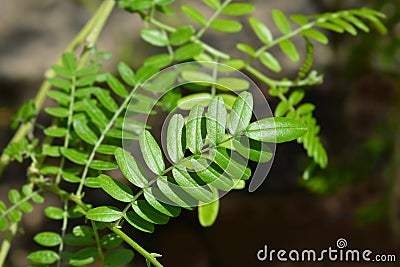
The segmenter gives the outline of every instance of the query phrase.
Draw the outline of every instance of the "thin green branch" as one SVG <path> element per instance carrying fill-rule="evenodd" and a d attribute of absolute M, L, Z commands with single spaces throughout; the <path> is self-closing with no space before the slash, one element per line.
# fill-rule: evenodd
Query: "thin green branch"
<path fill-rule="evenodd" d="M 120 106 L 118 110 L 116 111 L 111 119 L 108 123 L 104 130 L 102 131 L 101 135 L 96 143 L 93 148 L 90 154 L 82 174 L 80 183 L 76 192 L 76 196 L 80 198 L 82 195 L 83 186 L 88 173 L 90 164 L 91 164 L 94 159 L 97 150 L 103 141 L 105 137 L 107 132 L 112 128 L 115 122 L 120 115 L 125 109 L 138 89 L 140 88 L 140 84 L 134 87 L 130 94 L 126 97 L 124 101 Z"/>
<path fill-rule="evenodd" d="M 58 251 L 60 256 L 58 261 L 57 262 L 57 267 L 60 267 L 62 262 L 62 259 L 61 254 L 64 248 L 64 239 L 66 234 L 68 223 L 68 199 L 66 199 L 64 200 L 63 213 L 63 219 L 61 231 L 61 242 L 60 242 Z"/>
<path fill-rule="evenodd" d="M 96 245 L 99 255 L 101 262 L 104 263 L 104 254 L 101 246 L 100 239 L 98 232 L 98 230 L 95 221 L 91 220 L 91 223 L 93 230 L 96 243 Z"/>
<path fill-rule="evenodd" d="M 155 256 L 148 252 L 132 239 L 119 228 L 117 227 L 110 227 L 109 229 L 115 233 L 119 236 L 129 245 L 144 257 L 152 264 L 156 267 L 163 267 L 163 265 L 159 262 L 158 261 Z"/>
<path fill-rule="evenodd" d="M 9 213 L 10 212 L 16 209 L 24 202 L 28 201 L 33 198 L 33 197 L 39 193 L 40 193 L 41 190 L 37 190 L 39 191 L 35 191 L 21 199 L 17 202 L 11 206 L 5 211 L 0 215 L 0 219 L 1 219 L 8 215 Z"/>
<path fill-rule="evenodd" d="M 216 10 L 207 22 L 199 31 L 196 36 L 197 39 L 200 39 L 202 36 L 211 25 L 212 22 L 219 16 L 222 11 L 232 0 L 227 0 L 217 9 Z"/>
<path fill-rule="evenodd" d="M 16 233 L 18 228 L 18 224 L 19 223 L 15 222 L 13 223 L 12 223 L 6 236 L 2 243 L 0 251 L 0 266 L 3 266 L 11 246 L 12 240 Z"/>
<path fill-rule="evenodd" d="M 80 45 L 86 41 L 88 46 L 93 46 L 99 35 L 103 27 L 106 20 L 109 16 L 112 10 L 115 5 L 115 0 L 107 0 L 102 3 L 93 16 L 66 49 L 65 52 L 74 52 Z M 35 121 L 31 121 L 20 125 L 20 126 L 8 145 L 19 142 L 32 131 L 34 127 Z M 51 86 L 47 79 L 41 85 L 35 98 L 35 107 L 37 111 L 40 111 L 47 96 L 47 92 L 50 90 Z M 5 168 L 10 162 L 10 157 L 3 152 L 0 158 L 0 174 L 2 174 Z M 46 77 L 49 78 L 55 77 L 55 72 L 51 69 L 46 72 Z M 61 59 L 57 60 L 57 64 L 61 64 Z"/>
<path fill-rule="evenodd" d="M 214 56 L 217 57 L 224 59 L 231 59 L 230 55 L 223 52 L 205 43 L 196 37 L 196 36 L 192 36 L 190 40 L 191 42 L 201 44 L 204 49 L 205 50 Z M 177 29 L 161 22 L 152 17 L 149 19 L 149 23 L 153 24 L 155 26 L 159 27 L 159 28 L 171 33 L 176 31 Z"/>

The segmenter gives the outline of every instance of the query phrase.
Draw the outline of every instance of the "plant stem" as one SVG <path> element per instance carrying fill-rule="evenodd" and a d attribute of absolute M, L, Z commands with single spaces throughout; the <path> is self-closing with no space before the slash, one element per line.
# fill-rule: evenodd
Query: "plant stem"
<path fill-rule="evenodd" d="M 93 229 L 94 235 L 96 241 L 96 245 L 99 255 L 101 262 L 104 263 L 104 256 L 103 251 L 101 247 L 100 238 L 99 236 L 97 227 L 95 221 L 91 220 L 91 224 Z"/>
<path fill-rule="evenodd" d="M 66 234 L 68 223 L 68 199 L 65 199 L 64 201 L 63 214 L 63 219 L 61 231 L 61 240 L 58 251 L 59 251 L 59 259 L 57 263 L 57 267 L 61 266 L 62 261 L 61 254 L 64 248 L 64 239 Z"/>
<path fill-rule="evenodd" d="M 93 45 L 97 39 L 100 32 L 107 18 L 111 12 L 115 4 L 115 0 L 108 0 L 103 2 L 92 17 L 69 45 L 64 52 L 74 52 L 80 45 L 86 41 L 89 45 Z M 51 85 L 46 79 L 41 85 L 35 98 L 35 107 L 37 111 L 40 111 L 47 96 L 47 92 L 51 89 Z M 21 140 L 30 132 L 32 131 L 34 127 L 35 121 L 31 121 L 21 125 L 16 132 L 13 137 L 10 141 L 8 145 L 19 142 Z M 0 158 L 0 175 L 2 174 L 5 168 L 10 162 L 10 157 L 3 152 Z M 55 72 L 50 69 L 46 73 L 46 77 L 49 78 L 55 77 Z M 60 58 L 57 63 L 58 65 L 62 63 Z"/>
<path fill-rule="evenodd" d="M 115 227 L 110 227 L 110 230 L 117 234 L 118 235 L 128 244 L 139 253 L 144 257 L 151 263 L 156 267 L 163 267 L 163 265 L 159 262 L 157 260 L 153 255 L 148 252 L 133 240 L 121 230 L 119 228 Z"/>
<path fill-rule="evenodd" d="M 214 13 L 207 22 L 205 26 L 197 33 L 196 38 L 198 39 L 202 38 L 201 37 L 211 25 L 212 22 L 219 16 L 222 11 L 232 0 L 226 0 Z"/>
<path fill-rule="evenodd" d="M 2 243 L 2 245 L 0 251 L 0 266 L 4 266 L 3 265 L 10 249 L 12 240 L 17 231 L 18 227 L 18 223 L 14 222 L 15 223 L 12 223 L 6 236 Z"/>

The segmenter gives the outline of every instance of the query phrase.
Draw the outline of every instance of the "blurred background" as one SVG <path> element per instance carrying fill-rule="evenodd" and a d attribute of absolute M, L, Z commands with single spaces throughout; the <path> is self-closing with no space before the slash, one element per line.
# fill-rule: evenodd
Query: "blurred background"
<path fill-rule="evenodd" d="M 185 212 L 165 226 L 157 226 L 155 234 L 147 235 L 132 230 L 131 236 L 149 250 L 163 254 L 162 262 L 167 266 L 223 267 L 228 266 L 355 266 L 346 262 L 293 263 L 257 261 L 256 252 L 266 245 L 272 249 L 323 249 L 336 246 L 336 239 L 346 238 L 349 248 L 369 249 L 378 254 L 397 254 L 398 263 L 356 263 L 357 266 L 400 266 L 400 33 L 400 5 L 398 0 L 354 0 L 350 1 L 330 0 L 321 1 L 305 0 L 252 0 L 256 7 L 254 15 L 271 26 L 271 10 L 277 8 L 288 14 L 302 13 L 307 15 L 347 8 L 371 7 L 387 14 L 385 24 L 390 32 L 384 37 L 374 30 L 368 34 L 360 32 L 357 37 L 328 33 L 330 40 L 329 46 L 316 45 L 315 68 L 325 75 L 325 83 L 314 88 L 308 88 L 305 101 L 314 103 L 317 107 L 315 114 L 321 126 L 321 136 L 329 155 L 329 167 L 325 170 L 317 170 L 305 181 L 301 174 L 309 163 L 301 146 L 293 143 L 279 145 L 272 169 L 263 185 L 256 192 L 249 194 L 246 190 L 233 192 L 222 199 L 219 217 L 215 225 L 208 229 L 200 228 L 196 212 Z M 99 3 L 95 0 L 0 0 L 0 150 L 5 147 L 12 135 L 9 125 L 12 117 L 21 104 L 34 96 L 47 70 L 58 58 L 69 42 L 84 24 Z M 146 57 L 159 51 L 141 41 L 138 32 L 142 25 L 139 17 L 117 9 L 112 15 L 100 39 L 98 49 L 113 53 L 113 58 L 104 67 L 115 71 L 118 61 L 122 60 L 137 68 Z M 27 266 L 26 254 L 36 247 L 31 238 L 39 229 L 56 230 L 60 228 L 59 222 L 50 221 L 43 216 L 43 205 L 38 205 L 34 212 L 25 217 L 22 224 L 24 235 L 19 235 L 14 243 L 6 266 L 12 267 Z M 236 56 L 242 55 L 233 48 L 236 41 L 258 44 L 255 37 L 248 28 L 230 37 L 211 32 L 204 39 Z M 26 181 L 24 170 L 17 164 L 11 164 L 0 179 L 0 199 L 5 200 L 9 189 L 18 188 Z M 287 61 L 280 77 L 293 77 L 298 67 Z M 188 21 L 184 15 L 164 18 L 176 26 Z M 138 255 L 131 266 L 145 266 L 142 256 Z M 57 199 L 47 194 L 47 200 L 57 205 Z M 195 7 L 204 8 L 200 1 L 190 1 Z M 276 100 L 270 99 L 271 108 L 276 105 Z M 189 1 L 176 1 L 176 11 L 180 3 Z M 262 88 L 266 95 L 269 88 Z"/>

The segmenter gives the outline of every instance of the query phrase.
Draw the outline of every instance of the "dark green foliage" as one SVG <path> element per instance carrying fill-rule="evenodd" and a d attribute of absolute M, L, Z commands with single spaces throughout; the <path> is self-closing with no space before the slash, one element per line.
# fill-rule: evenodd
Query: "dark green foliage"
<path fill-rule="evenodd" d="M 312 40 L 327 45 L 328 39 L 320 29 L 355 35 L 360 31 L 369 32 L 367 21 L 384 33 L 385 29 L 380 21 L 385 15 L 370 9 L 350 10 L 307 17 L 302 15 L 288 16 L 278 10 L 272 10 L 273 21 L 280 34 L 276 36 L 260 19 L 249 17 L 247 26 L 237 16 L 248 15 L 256 9 L 252 4 L 227 0 L 202 0 L 213 12 L 209 18 L 190 5 L 183 5 L 179 11 L 196 24 L 175 27 L 157 21 L 156 12 L 170 14 L 174 12 L 169 6 L 174 0 L 119 0 L 118 6 L 130 12 L 139 14 L 145 24 L 139 35 L 148 44 L 164 50 L 160 54 L 151 56 L 135 71 L 122 61 L 118 65 L 118 75 L 101 72 L 102 60 L 109 58 L 108 54 L 98 52 L 90 39 L 104 26 L 98 17 L 87 39 L 88 43 L 79 59 L 73 52 L 64 52 L 59 64 L 54 65 L 51 70 L 54 74 L 46 80 L 51 87 L 47 94 L 57 104 L 43 110 L 54 119 L 51 125 L 44 128 L 45 141 L 32 138 L 33 131 L 7 147 L 3 154 L 12 160 L 30 159 L 32 163 L 28 170 L 28 183 L 21 191 L 13 190 L 9 192 L 10 208 L 0 201 L 0 232 L 10 228 L 22 219 L 22 215 L 34 209 L 30 202 L 41 203 L 45 200 L 39 193 L 46 191 L 54 193 L 60 197 L 64 207 L 46 206 L 44 213 L 49 219 L 61 221 L 62 228 L 60 233 L 46 231 L 36 234 L 33 241 L 46 248 L 29 254 L 27 259 L 38 264 L 84 266 L 99 260 L 106 266 L 124 266 L 134 259 L 133 251 L 120 247 L 123 240 L 145 257 L 148 265 L 161 266 L 156 258 L 159 254 L 146 252 L 120 229 L 124 225 L 149 233 L 155 230 L 154 224 L 167 224 L 171 217 L 178 217 L 182 208 L 192 210 L 199 206 L 198 214 L 201 225 L 207 227 L 214 223 L 218 214 L 220 193 L 243 188 L 252 175 L 248 162 L 265 163 L 273 159 L 273 152 L 268 143 L 280 143 L 295 140 L 303 145 L 309 157 L 323 169 L 327 164 L 327 155 L 319 136 L 320 128 L 313 116 L 314 104 L 302 102 L 306 92 L 299 87 L 320 84 L 323 78 L 312 69 L 314 54 Z M 153 77 L 167 66 L 186 61 L 197 61 L 206 66 L 203 60 L 223 63 L 216 72 L 230 73 L 234 69 L 243 70 L 271 88 L 269 94 L 280 99 L 273 116 L 254 120 L 253 94 L 247 91 L 252 87 L 248 80 L 236 77 L 212 75 L 201 71 L 200 67 L 185 69 L 181 72 L 165 72 Z M 209 30 L 228 33 L 240 32 L 248 26 L 261 43 L 258 48 L 242 43 L 236 44 L 237 49 L 244 53 L 245 58 L 236 58 L 205 43 L 201 37 Z M 276 45 L 293 62 L 304 61 L 295 79 L 273 80 L 251 66 L 256 59 L 269 71 L 280 73 L 284 67 L 283 62 L 270 49 Z M 150 126 L 125 115 L 157 114 L 154 104 L 169 112 L 174 111 L 167 125 L 165 150 L 156 140 L 160 136 Z M 35 101 L 30 101 L 17 112 L 11 127 L 31 125 L 38 114 Z M 125 207 L 115 207 L 113 203 L 97 206 L 85 201 L 86 187 L 97 189 L 99 194 L 108 195 L 116 201 L 124 203 Z M 304 37 L 307 49 L 306 58 L 291 38 L 299 35 Z M 70 221 L 84 217 L 89 224 L 71 227 Z M 132 155 L 123 144 L 137 144 L 140 151 Z M 125 178 L 121 181 L 107 171 L 119 169 Z M 66 183 L 76 184 L 76 192 L 63 191 Z M 96 16 L 101 17 L 105 11 L 103 6 L 113 5 L 113 1 L 105 1 Z M 190 83 L 177 88 L 171 88 L 177 81 Z M 158 102 L 151 97 L 158 94 L 164 95 Z M 142 166 L 138 157 L 142 157 L 146 166 Z"/>

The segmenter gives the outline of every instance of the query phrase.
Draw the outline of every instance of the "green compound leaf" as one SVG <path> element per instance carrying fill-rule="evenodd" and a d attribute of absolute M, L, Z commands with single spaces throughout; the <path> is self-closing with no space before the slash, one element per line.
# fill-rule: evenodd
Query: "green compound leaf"
<path fill-rule="evenodd" d="M 291 95 L 290 95 L 288 100 L 290 104 L 294 106 L 295 105 L 296 105 L 304 98 L 305 94 L 306 93 L 302 90 L 297 90 L 293 92 L 292 91 Z"/>
<path fill-rule="evenodd" d="M 113 222 L 121 218 L 122 217 L 122 213 L 118 208 L 110 206 L 101 206 L 90 210 L 86 213 L 86 218 L 92 220 L 102 222 Z"/>
<path fill-rule="evenodd" d="M 123 243 L 123 239 L 118 235 L 114 233 L 109 233 L 111 234 L 104 235 L 100 240 L 101 247 L 105 249 L 109 249 L 114 248 L 122 244 Z"/>
<path fill-rule="evenodd" d="M 215 9 L 218 9 L 221 5 L 221 4 L 220 0 L 202 0 L 204 3 L 211 7 Z"/>
<path fill-rule="evenodd" d="M 106 175 L 102 174 L 97 178 L 99 183 L 99 184 L 103 190 L 116 200 L 123 202 L 131 202 L 133 199 L 133 193 L 131 189 L 126 185 L 125 184 Z"/>
<path fill-rule="evenodd" d="M 207 93 L 198 93 L 196 94 L 191 94 L 187 96 L 183 97 L 177 101 L 177 105 L 179 109 L 185 110 L 189 110 L 195 106 L 198 105 L 204 107 L 208 106 L 210 102 L 212 97 L 211 94 Z"/>
<path fill-rule="evenodd" d="M 302 26 L 308 23 L 310 19 L 305 16 L 300 14 L 290 15 L 291 20 L 298 24 Z"/>
<path fill-rule="evenodd" d="M 285 115 L 289 110 L 290 108 L 290 104 L 287 102 L 280 102 L 277 106 L 274 112 L 274 116 L 277 117 L 281 117 Z"/>
<path fill-rule="evenodd" d="M 172 61 L 172 56 L 168 54 L 160 54 L 147 58 L 144 62 L 144 66 L 150 66 L 154 67 L 158 69 L 161 69 L 169 65 Z"/>
<path fill-rule="evenodd" d="M 184 131 L 185 122 L 183 116 L 179 114 L 174 114 L 169 123 L 167 133 L 167 150 L 168 154 L 172 161 L 172 162 L 176 163 L 183 159 L 184 155 L 184 152 L 186 148 L 186 140 L 182 137 L 186 137 L 183 131 Z"/>
<path fill-rule="evenodd" d="M 179 28 L 174 32 L 170 35 L 169 40 L 170 44 L 174 46 L 179 46 L 184 44 L 187 43 L 194 34 L 195 33 L 195 29 L 190 25 L 186 25 Z"/>
<path fill-rule="evenodd" d="M 245 3 L 232 3 L 223 8 L 222 11 L 222 13 L 226 15 L 236 16 L 245 15 L 253 12 L 254 10 L 254 6 L 253 4 Z"/>
<path fill-rule="evenodd" d="M 247 166 L 247 162 L 235 151 L 227 149 L 220 147 L 216 147 L 218 148 L 212 150 L 213 158 L 214 162 L 228 175 L 234 179 L 238 180 L 239 179 L 246 180 L 250 178 L 251 174 L 251 170 Z"/>
<path fill-rule="evenodd" d="M 242 136 L 233 140 L 233 145 L 236 151 L 244 157 L 253 161 L 258 162 L 263 162 L 261 163 L 269 162 L 272 158 L 273 154 L 270 148 L 262 142 L 247 138 L 246 136 Z"/>
<path fill-rule="evenodd" d="M 19 191 L 15 189 L 13 189 L 9 191 L 8 196 L 9 199 L 11 203 L 15 204 L 21 200 L 21 195 Z"/>
<path fill-rule="evenodd" d="M 230 77 L 222 77 L 224 78 L 219 78 L 216 83 L 216 84 L 219 90 L 220 89 L 226 91 L 241 91 L 246 90 L 249 88 L 250 84 L 247 80 L 238 78 Z"/>
<path fill-rule="evenodd" d="M 365 32 L 369 32 L 369 27 L 363 22 L 355 16 L 349 13 L 344 13 L 343 16 L 345 19 L 360 29 Z"/>
<path fill-rule="evenodd" d="M 60 150 L 61 154 L 65 156 L 66 158 L 75 163 L 81 165 L 85 165 L 87 161 L 88 157 L 89 156 L 85 153 L 71 148 L 60 148 Z"/>
<path fill-rule="evenodd" d="M 49 97 L 57 101 L 60 105 L 64 105 L 65 106 L 69 104 L 70 100 L 70 96 L 67 94 L 61 91 L 52 90 L 47 93 L 47 94 Z"/>
<path fill-rule="evenodd" d="M 142 232 L 153 233 L 154 231 L 154 224 L 151 223 L 145 220 L 138 215 L 134 212 L 130 211 L 128 211 L 125 215 L 124 217 L 128 223 L 139 230 L 144 231 Z"/>
<path fill-rule="evenodd" d="M 233 20 L 225 19 L 216 19 L 212 21 L 210 27 L 215 30 L 222 32 L 227 32 L 232 33 L 241 31 L 242 27 L 242 24 L 239 22 Z"/>
<path fill-rule="evenodd" d="M 128 152 L 121 148 L 117 148 L 115 151 L 115 157 L 120 168 L 127 180 L 136 186 L 140 188 L 143 188 L 147 186 L 148 182 L 146 178 L 143 174 L 142 168 L 138 164 L 133 156 Z"/>
<path fill-rule="evenodd" d="M 31 253 L 27 256 L 28 260 L 32 261 L 33 262 L 41 264 L 52 264 L 59 260 L 59 256 L 56 252 L 49 250 L 40 250 Z"/>
<path fill-rule="evenodd" d="M 302 136 L 307 132 L 307 128 L 302 122 L 298 120 L 281 117 L 270 117 L 272 118 L 267 118 L 251 123 L 246 130 L 246 136 L 252 139 L 264 142 L 280 143 L 294 140 Z"/>
<path fill-rule="evenodd" d="M 89 247 L 80 250 L 74 253 L 70 259 L 69 258 L 69 263 L 74 266 L 82 266 L 87 265 L 94 262 L 95 260 L 98 256 L 98 252 L 97 248 L 93 247 Z"/>
<path fill-rule="evenodd" d="M 47 217 L 54 220 L 60 220 L 64 218 L 64 210 L 60 208 L 56 207 L 50 207 L 52 206 L 45 208 L 44 212 Z"/>
<path fill-rule="evenodd" d="M 118 72 L 121 77 L 128 85 L 133 86 L 136 84 L 136 78 L 134 72 L 126 63 L 122 62 L 121 61 L 118 65 Z"/>
<path fill-rule="evenodd" d="M 253 98 L 250 92 L 242 92 L 237 98 L 233 105 L 230 115 L 228 123 L 228 127 L 231 134 L 238 134 L 244 131 L 249 124 L 252 116 L 253 106 Z"/>
<path fill-rule="evenodd" d="M 283 12 L 279 10 L 273 10 L 272 13 L 273 19 L 276 25 L 281 32 L 286 35 L 290 33 L 291 31 L 291 27 L 290 23 Z"/>
<path fill-rule="evenodd" d="M 145 188 L 144 191 L 144 196 L 147 202 L 154 208 L 160 212 L 167 215 L 171 217 L 175 217 L 179 216 L 181 210 L 179 207 L 170 205 L 167 204 L 159 201 L 158 200 L 155 196 L 162 194 L 158 188 Z"/>
<path fill-rule="evenodd" d="M 68 131 L 66 128 L 53 127 L 49 127 L 44 130 L 44 134 L 47 136 L 52 137 L 62 137 L 66 136 L 66 135 Z"/>
<path fill-rule="evenodd" d="M 285 40 L 278 43 L 282 51 L 283 52 L 294 62 L 298 62 L 300 59 L 300 57 L 297 49 L 292 41 L 288 40 Z"/>
<path fill-rule="evenodd" d="M 256 52 L 253 47 L 250 46 L 246 44 L 242 43 L 238 43 L 236 46 L 238 50 L 239 50 L 253 57 L 256 55 Z"/>
<path fill-rule="evenodd" d="M 155 209 L 149 204 L 146 201 L 142 200 L 138 200 L 132 205 L 133 211 L 137 214 L 142 218 L 147 221 L 154 224 L 167 224 L 169 220 L 170 217 L 162 213 L 161 213 Z"/>
<path fill-rule="evenodd" d="M 301 32 L 302 35 L 313 39 L 323 44 L 328 44 L 329 40 L 324 34 L 319 31 L 318 31 L 314 29 L 308 29 Z"/>
<path fill-rule="evenodd" d="M 95 124 L 102 130 L 105 129 L 109 120 L 107 117 L 99 107 L 94 103 L 85 98 L 82 102 L 83 106 L 84 106 L 84 110 L 93 122 Z"/>
<path fill-rule="evenodd" d="M 40 233 L 35 235 L 33 239 L 34 239 L 34 241 L 40 245 L 48 247 L 51 247 L 56 246 L 60 244 L 62 240 L 61 236 L 57 233 L 51 232 L 42 232 Z"/>
<path fill-rule="evenodd" d="M 267 26 L 264 24 L 259 20 L 255 18 L 251 18 L 250 17 L 249 22 L 253 30 L 259 39 L 266 45 L 267 45 L 273 41 L 273 38 L 271 33 Z"/>
<path fill-rule="evenodd" d="M 129 263 L 134 259 L 134 252 L 128 249 L 117 249 L 119 250 L 114 250 L 105 255 L 104 262 L 106 266 L 113 267 L 125 266 Z"/>
<path fill-rule="evenodd" d="M 97 144 L 98 138 L 94 132 L 88 127 L 86 121 L 81 119 L 77 119 L 75 120 L 74 120 L 73 124 L 75 132 L 79 137 L 87 143 L 93 145 Z"/>
<path fill-rule="evenodd" d="M 45 108 L 45 112 L 55 117 L 60 118 L 65 118 L 69 116 L 69 110 L 65 108 L 61 107 L 57 107 L 53 108 Z"/>
<path fill-rule="evenodd" d="M 190 18 L 201 25 L 204 26 L 206 25 L 207 21 L 205 17 L 199 11 L 192 7 L 187 5 L 183 5 L 182 7 L 182 11 Z"/>
<path fill-rule="evenodd" d="M 99 160 L 94 160 L 90 163 L 89 167 L 95 170 L 99 170 L 104 171 L 109 170 L 113 170 L 118 168 L 118 166 L 111 162 Z"/>
<path fill-rule="evenodd" d="M 208 227 L 212 226 L 215 222 L 217 218 L 219 210 L 219 204 L 220 202 L 218 198 L 218 191 L 214 189 L 213 190 L 213 191 L 215 199 L 214 201 L 206 204 L 202 203 L 199 204 L 198 213 L 198 217 L 200 224 L 204 227 Z"/>
<path fill-rule="evenodd" d="M 337 25 L 327 22 L 319 22 L 315 23 L 315 26 L 325 29 L 333 31 L 339 33 L 343 33 L 344 31 L 345 30 L 341 27 Z"/>
<path fill-rule="evenodd" d="M 204 134 L 205 136 L 204 123 L 205 122 L 203 119 L 204 108 L 198 105 L 196 105 L 196 106 L 192 108 L 189 114 L 188 119 L 186 125 L 186 136 L 187 146 L 192 153 L 200 153 L 201 150 L 204 144 L 203 140 Z"/>
<path fill-rule="evenodd" d="M 266 51 L 264 51 L 260 56 L 259 58 L 262 64 L 271 70 L 278 73 L 281 72 L 282 68 L 278 60 L 270 53 Z"/>
<path fill-rule="evenodd" d="M 10 210 L 8 214 L 8 217 L 10 221 L 15 223 L 20 221 L 22 218 L 22 213 L 18 210 L 13 209 L 15 210 Z"/>
<path fill-rule="evenodd" d="M 122 97 L 127 97 L 128 95 L 128 93 L 124 85 L 114 76 L 110 74 L 108 74 L 107 77 L 107 83 L 112 90 L 114 92 L 118 95 Z"/>
<path fill-rule="evenodd" d="M 337 17 L 330 17 L 329 20 L 332 23 L 342 28 L 349 33 L 354 36 L 357 35 L 357 31 L 355 27 L 354 27 L 349 23 L 342 19 Z"/>
<path fill-rule="evenodd" d="M 197 56 L 203 52 L 203 48 L 201 44 L 196 43 L 192 43 L 183 46 L 177 49 L 174 54 L 174 59 L 177 61 L 182 61 L 191 59 Z"/>
<path fill-rule="evenodd" d="M 73 73 L 77 68 L 78 66 L 77 60 L 74 54 L 72 53 L 64 53 L 61 58 L 62 60 L 63 67 L 64 67 L 69 71 Z"/>
<path fill-rule="evenodd" d="M 164 177 L 160 177 L 157 181 L 157 185 L 160 191 L 166 198 L 166 200 L 162 199 L 164 198 L 159 198 L 161 201 L 170 203 L 169 202 L 171 201 L 180 207 L 182 207 L 186 209 L 192 210 L 192 207 L 196 205 L 198 201 L 194 198 L 188 194 L 180 187 L 170 179 L 168 177 L 162 176 Z"/>
<path fill-rule="evenodd" d="M 224 175 L 224 170 L 220 168 L 217 164 L 210 162 L 203 158 L 197 159 L 199 160 L 192 159 L 191 163 L 194 167 L 198 176 L 206 183 L 214 187 L 223 191 L 229 191 L 233 188 L 234 184 L 233 180 L 225 174 Z"/>
<path fill-rule="evenodd" d="M 209 105 L 207 113 L 207 118 L 206 125 L 208 136 L 209 141 L 213 144 L 219 144 L 224 140 L 226 123 L 227 121 L 227 113 L 224 101 L 221 96 L 215 96 L 212 100 Z"/>
<path fill-rule="evenodd" d="M 189 173 L 186 171 L 187 170 L 174 168 L 172 171 L 174 179 L 180 187 L 190 195 L 200 201 L 205 202 L 203 203 L 208 203 L 213 200 L 213 194 L 211 190 L 208 186 L 204 184 L 204 182 L 199 179 L 196 179 L 196 177 L 193 173 Z"/>
<path fill-rule="evenodd" d="M 8 225 L 8 222 L 6 218 L 5 217 L 1 217 L 3 218 L 0 218 L 0 232 L 5 231 L 3 230 L 7 229 Z"/>
<path fill-rule="evenodd" d="M 143 157 L 147 165 L 150 169 L 150 170 L 156 174 L 161 175 L 165 169 L 165 165 L 163 157 L 161 150 L 156 141 L 149 131 L 145 130 L 140 134 L 139 138 L 139 142 Z"/>
<path fill-rule="evenodd" d="M 162 47 L 167 45 L 168 43 L 168 38 L 165 33 L 162 32 L 157 30 L 148 28 L 145 28 L 141 30 L 140 34 L 142 38 L 143 39 L 147 42 L 155 46 L 157 46 Z"/>

